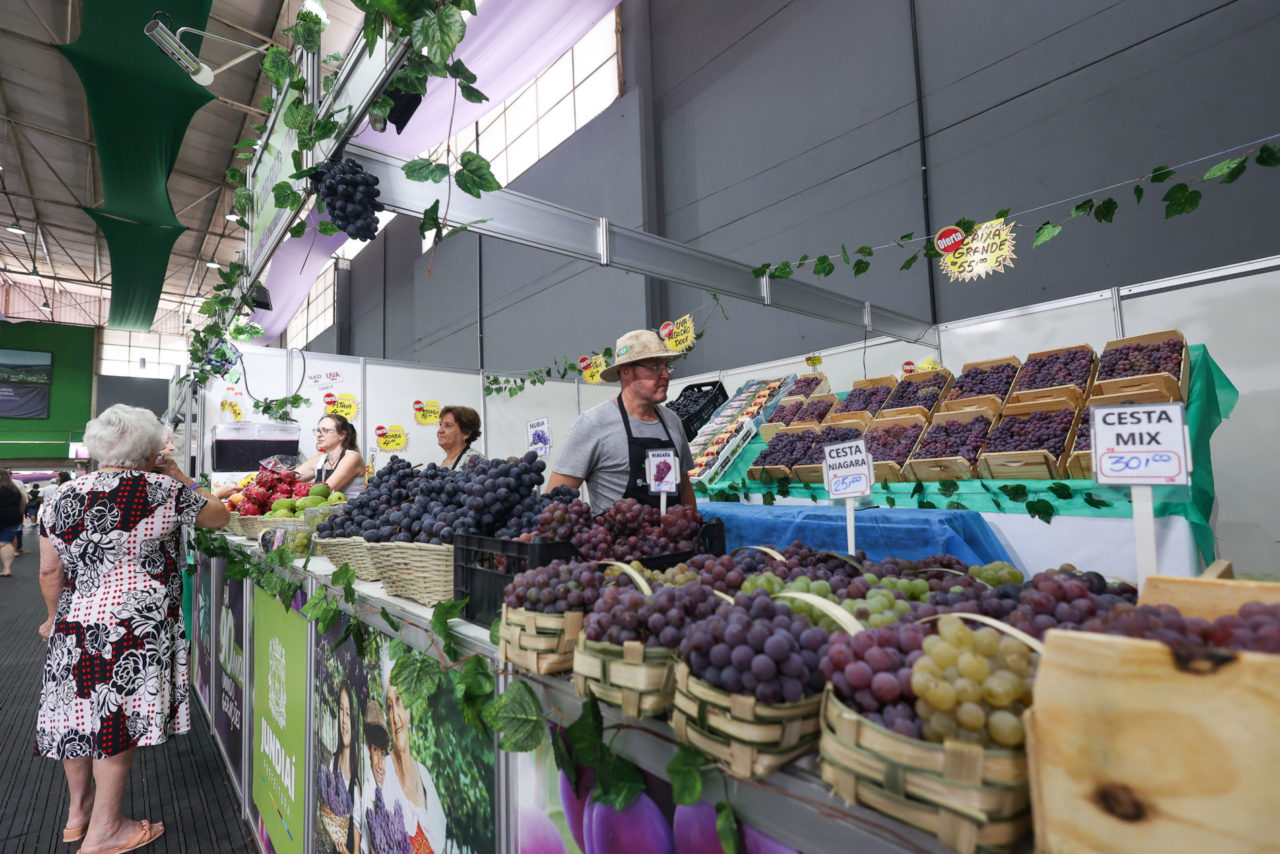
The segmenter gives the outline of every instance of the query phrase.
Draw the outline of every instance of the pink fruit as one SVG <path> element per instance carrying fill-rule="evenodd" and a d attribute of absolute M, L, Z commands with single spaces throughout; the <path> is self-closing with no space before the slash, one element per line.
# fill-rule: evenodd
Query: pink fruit
<path fill-rule="evenodd" d="M 256 504 L 251 502 L 246 499 L 239 504 L 237 509 L 241 516 L 261 516 L 263 513 L 262 509 Z"/>
<path fill-rule="evenodd" d="M 566 848 L 554 823 L 540 810 L 534 807 L 526 806 L 519 810 L 519 854 L 567 854 Z"/>
<path fill-rule="evenodd" d="M 292 497 L 297 498 L 307 497 L 311 486 L 309 483 L 296 483 L 293 488 L 292 493 Z"/>

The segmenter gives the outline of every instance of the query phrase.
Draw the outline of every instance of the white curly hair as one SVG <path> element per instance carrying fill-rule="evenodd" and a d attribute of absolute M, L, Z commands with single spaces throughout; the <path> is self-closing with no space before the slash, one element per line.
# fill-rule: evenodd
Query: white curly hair
<path fill-rule="evenodd" d="M 155 458 L 166 447 L 163 436 L 164 428 L 154 413 L 146 409 L 120 404 L 116 404 L 103 411 L 99 416 L 87 424 L 83 440 L 89 452 L 99 465 L 146 470 L 152 470 Z"/>

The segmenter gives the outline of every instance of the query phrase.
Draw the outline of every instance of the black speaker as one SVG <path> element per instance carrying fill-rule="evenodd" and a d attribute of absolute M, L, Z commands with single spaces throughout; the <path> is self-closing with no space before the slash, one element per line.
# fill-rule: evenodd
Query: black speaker
<path fill-rule="evenodd" d="M 253 308 L 268 311 L 272 311 L 272 302 L 270 293 L 266 287 L 260 283 L 255 283 L 250 294 Z"/>

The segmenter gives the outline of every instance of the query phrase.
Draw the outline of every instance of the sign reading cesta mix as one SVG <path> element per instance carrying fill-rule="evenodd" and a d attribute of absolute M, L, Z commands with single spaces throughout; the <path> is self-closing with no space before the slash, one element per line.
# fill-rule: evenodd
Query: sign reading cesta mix
<path fill-rule="evenodd" d="M 1094 407 L 1091 412 L 1095 480 L 1101 484 L 1153 485 L 1185 485 L 1189 483 L 1189 456 L 1187 448 L 1184 406 L 1178 403 Z"/>

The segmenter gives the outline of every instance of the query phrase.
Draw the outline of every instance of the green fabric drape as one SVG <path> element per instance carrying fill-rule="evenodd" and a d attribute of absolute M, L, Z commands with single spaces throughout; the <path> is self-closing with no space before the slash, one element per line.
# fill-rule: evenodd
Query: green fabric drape
<path fill-rule="evenodd" d="M 104 231 L 112 261 L 112 299 L 109 325 L 117 328 L 148 329 L 154 316 L 173 243 L 185 228 L 177 221 L 166 187 L 188 125 L 195 112 L 214 96 L 196 83 L 144 34 L 143 29 L 157 8 L 154 0 L 84 0 L 82 34 L 76 42 L 58 47 L 77 72 L 85 90 L 94 130 L 103 185 L 103 206 L 89 212 L 101 225 L 108 217 L 116 225 Z M 170 0 L 163 10 L 173 17 L 173 31 L 182 26 L 205 29 L 212 0 Z M 198 55 L 199 39 L 188 39 L 183 41 Z"/>
<path fill-rule="evenodd" d="M 1190 345 L 1190 375 L 1186 416 L 1190 434 L 1193 468 L 1190 487 L 1153 487 L 1154 510 L 1157 516 L 1181 515 L 1189 521 L 1199 552 L 1207 565 L 1215 558 L 1215 539 L 1209 521 L 1215 498 L 1210 439 L 1217 427 L 1229 416 L 1240 394 L 1203 345 Z M 938 483 L 924 483 L 922 495 L 911 497 L 917 483 L 875 484 L 872 499 L 878 506 L 887 507 L 890 496 L 898 507 L 916 508 L 918 499 L 930 501 L 938 508 L 945 508 L 949 502 L 959 502 L 966 509 L 982 512 L 1026 513 L 1024 505 L 1011 500 L 997 490 L 1000 485 L 1018 484 L 1026 485 L 1030 498 L 1043 498 L 1053 504 L 1056 514 L 1072 516 L 1131 517 L 1132 511 L 1128 487 L 1098 486 L 1091 480 L 1062 480 L 1073 490 L 1073 498 L 1060 499 L 1047 491 L 1049 481 L 1037 480 L 1013 481 L 960 480 L 954 493 L 943 496 Z M 756 437 L 711 489 L 712 494 L 728 485 L 746 483 L 749 494 L 778 490 L 747 479 L 747 469 L 767 443 Z M 827 499 L 823 486 L 793 483 L 787 488 L 791 497 Z M 1093 508 L 1085 501 L 1085 492 L 1111 505 Z M 842 400 L 847 391 L 837 394 Z"/>

